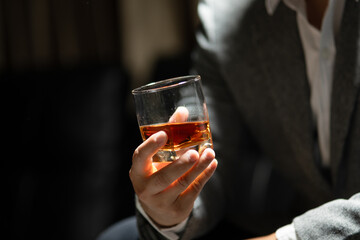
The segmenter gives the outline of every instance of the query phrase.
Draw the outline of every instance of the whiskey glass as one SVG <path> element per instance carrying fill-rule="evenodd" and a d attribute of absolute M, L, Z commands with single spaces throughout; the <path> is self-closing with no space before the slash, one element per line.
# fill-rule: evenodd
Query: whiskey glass
<path fill-rule="evenodd" d="M 190 149 L 194 149 L 200 153 L 206 148 L 213 146 L 209 122 L 209 118 L 204 95 L 202 90 L 201 79 L 199 75 L 186 76 L 178 77 L 151 83 L 135 89 L 132 92 L 135 103 L 137 119 L 141 135 L 144 141 L 153 134 L 159 131 L 167 132 L 168 140 L 164 147 L 153 156 L 153 162 L 171 162 L 180 158 L 183 153 Z"/>

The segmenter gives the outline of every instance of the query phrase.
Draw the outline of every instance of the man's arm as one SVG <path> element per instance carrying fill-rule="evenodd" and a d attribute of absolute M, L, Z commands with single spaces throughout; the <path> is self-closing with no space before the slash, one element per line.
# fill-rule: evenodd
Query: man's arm
<path fill-rule="evenodd" d="M 342 199 L 338 199 L 327 203 L 317 208 L 313 209 L 294 219 L 294 224 L 297 238 L 304 239 L 332 239 L 336 240 L 347 239 L 359 239 L 360 233 L 360 193 L 357 193 L 348 200 Z M 276 234 L 274 233 L 266 236 L 248 239 L 249 240 L 276 240 Z"/>
<path fill-rule="evenodd" d="M 335 240 L 346 239 L 352 236 L 360 233 L 360 193 L 357 193 L 347 200 L 345 199 L 338 199 L 327 203 L 317 208 L 313 209 L 294 219 L 294 224 L 297 236 L 301 239 L 333 239 Z"/>

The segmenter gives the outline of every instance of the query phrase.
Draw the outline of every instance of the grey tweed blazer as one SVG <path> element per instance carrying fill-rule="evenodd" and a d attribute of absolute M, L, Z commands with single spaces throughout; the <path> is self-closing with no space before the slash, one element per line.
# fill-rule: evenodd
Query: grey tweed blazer
<path fill-rule="evenodd" d="M 222 219 L 240 228 L 263 234 L 273 232 L 278 228 L 293 221 L 298 239 L 360 239 L 360 97 L 359 93 L 360 77 L 360 3 L 353 0 L 347 0 L 339 34 L 336 39 L 337 56 L 335 62 L 331 108 L 331 165 L 329 171 L 321 168 L 310 105 L 310 91 L 306 75 L 304 56 L 296 22 L 296 14 L 281 2 L 273 16 L 268 15 L 265 8 L 264 0 L 204 0 L 199 3 L 199 14 L 202 24 L 197 36 L 198 48 L 194 56 L 194 68 L 201 75 L 209 110 L 214 146 L 219 164 L 216 173 L 203 190 L 195 205 L 185 230 L 181 233 L 182 239 L 191 239 L 206 232 Z M 138 224 L 142 237 L 158 239 L 162 237 L 138 214 Z"/>

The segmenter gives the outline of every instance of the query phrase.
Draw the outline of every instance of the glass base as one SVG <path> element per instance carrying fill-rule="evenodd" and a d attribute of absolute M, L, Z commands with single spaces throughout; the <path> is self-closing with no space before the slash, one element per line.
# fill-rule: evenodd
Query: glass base
<path fill-rule="evenodd" d="M 187 151 L 192 149 L 198 151 L 200 155 L 206 148 L 212 148 L 212 143 L 207 141 L 200 144 L 192 146 L 186 148 L 182 148 L 177 150 L 173 150 L 163 149 L 157 152 L 153 157 L 153 162 L 171 162 L 177 160 Z"/>

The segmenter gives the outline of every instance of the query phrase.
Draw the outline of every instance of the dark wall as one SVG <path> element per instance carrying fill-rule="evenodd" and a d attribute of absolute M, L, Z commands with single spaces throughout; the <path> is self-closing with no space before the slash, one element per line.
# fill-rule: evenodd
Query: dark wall
<path fill-rule="evenodd" d="M 112 223 L 122 218 L 134 214 L 133 193 L 128 176 L 132 152 L 140 139 L 135 119 L 126 110 L 128 87 L 128 79 L 118 67 L 88 67 L 84 68 L 40 72 L 36 71 L 2 75 L 2 114 L 4 122 L 2 129 L 4 144 L 2 175 L 4 179 L 6 193 L 4 197 L 6 203 L 2 208 L 3 225 L 10 239 L 94 239 L 97 234 Z"/>

